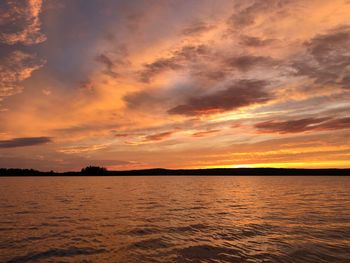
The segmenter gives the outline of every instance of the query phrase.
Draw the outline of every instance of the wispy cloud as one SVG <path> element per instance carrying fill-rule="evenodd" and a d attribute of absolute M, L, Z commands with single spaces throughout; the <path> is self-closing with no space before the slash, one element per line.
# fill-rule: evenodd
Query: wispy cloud
<path fill-rule="evenodd" d="M 105 149 L 110 145 L 108 144 L 95 144 L 91 145 L 75 146 L 72 146 L 60 149 L 58 151 L 62 153 L 69 154 L 78 154 L 82 153 L 91 152 L 97 151 Z"/>
<path fill-rule="evenodd" d="M 162 57 L 157 59 L 151 63 L 145 64 L 143 69 L 140 74 L 141 81 L 145 82 L 149 82 L 152 78 L 161 73 L 168 70 L 178 70 L 183 68 L 186 64 L 191 63 L 203 56 L 207 54 L 208 50 L 205 45 L 187 45 L 173 51 L 170 56 L 166 57 Z"/>
<path fill-rule="evenodd" d="M 182 34 L 186 36 L 197 36 L 205 32 L 209 31 L 214 28 L 214 26 L 210 24 L 206 23 L 202 21 L 198 21 L 194 22 L 187 27 L 183 29 Z"/>
<path fill-rule="evenodd" d="M 1 59 L 0 64 L 0 80 L 1 78 L 0 87 L 0 98 L 13 95 L 21 91 L 22 87 L 21 82 L 27 79 L 31 76 L 33 72 L 37 70 L 43 66 L 44 62 L 43 60 L 38 60 L 34 55 L 30 54 L 20 51 L 13 51 Z"/>

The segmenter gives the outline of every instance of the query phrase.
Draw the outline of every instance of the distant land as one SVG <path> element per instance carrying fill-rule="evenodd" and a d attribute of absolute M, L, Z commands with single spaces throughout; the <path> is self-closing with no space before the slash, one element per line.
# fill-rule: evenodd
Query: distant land
<path fill-rule="evenodd" d="M 0 168 L 0 176 L 135 176 L 152 175 L 156 176 L 169 175 L 207 175 L 211 176 L 220 175 L 230 176 L 251 175 L 273 175 L 277 176 L 290 175 L 350 175 L 350 168 L 346 169 L 338 169 L 334 168 L 330 169 L 310 169 L 288 168 L 222 168 L 200 169 L 165 169 L 161 168 L 136 170 L 116 171 L 109 171 L 104 168 L 91 166 L 84 168 L 79 172 L 44 172 L 31 169 L 12 169 Z"/>

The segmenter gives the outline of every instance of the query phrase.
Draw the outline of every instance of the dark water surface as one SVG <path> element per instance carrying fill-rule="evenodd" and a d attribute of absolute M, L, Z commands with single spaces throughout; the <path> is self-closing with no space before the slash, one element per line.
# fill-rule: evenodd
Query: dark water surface
<path fill-rule="evenodd" d="M 0 178 L 0 262 L 350 262 L 350 177 L 210 177 L 182 176 L 177 177 L 32 177 Z"/>

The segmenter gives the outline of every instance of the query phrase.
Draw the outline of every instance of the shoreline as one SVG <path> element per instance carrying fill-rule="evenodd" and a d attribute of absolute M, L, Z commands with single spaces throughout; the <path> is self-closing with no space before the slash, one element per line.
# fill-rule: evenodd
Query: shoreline
<path fill-rule="evenodd" d="M 31 169 L 0 168 L 0 176 L 168 176 L 223 176 L 295 176 L 322 176 L 331 175 L 350 176 L 350 168 L 340 169 L 335 168 L 325 169 L 311 169 L 289 168 L 222 168 L 200 169 L 164 169 L 160 168 L 152 169 L 128 170 L 124 171 L 106 171 L 94 173 L 74 172 L 44 172 Z"/>

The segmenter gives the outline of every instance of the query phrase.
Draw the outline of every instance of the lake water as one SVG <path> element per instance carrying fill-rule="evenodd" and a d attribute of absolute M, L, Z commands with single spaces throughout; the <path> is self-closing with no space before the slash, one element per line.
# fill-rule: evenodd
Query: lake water
<path fill-rule="evenodd" d="M 222 177 L 180 176 L 146 177 L 30 177 L 0 178 L 0 262 L 350 262 L 350 177 Z"/>

